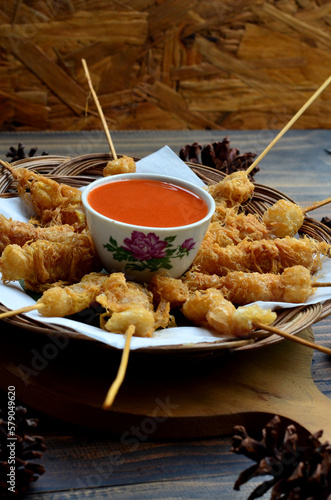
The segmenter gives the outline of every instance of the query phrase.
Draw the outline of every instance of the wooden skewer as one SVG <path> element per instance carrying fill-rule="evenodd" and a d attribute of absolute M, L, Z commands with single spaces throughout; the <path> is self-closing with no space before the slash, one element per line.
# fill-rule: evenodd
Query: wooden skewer
<path fill-rule="evenodd" d="M 329 197 L 324 200 L 315 202 L 311 205 L 302 209 L 302 211 L 304 214 L 310 211 L 314 210 L 331 202 L 331 197 Z"/>
<path fill-rule="evenodd" d="M 108 142 L 110 149 L 114 159 L 116 160 L 117 156 L 113 142 L 109 131 L 105 117 L 98 98 L 93 86 L 88 68 L 87 64 L 85 59 L 81 59 L 82 63 L 87 80 L 90 90 L 98 111 L 100 117 L 102 122 L 103 126 Z"/>
<path fill-rule="evenodd" d="M 124 349 L 122 355 L 121 361 L 117 375 L 108 392 L 102 406 L 103 409 L 109 409 L 113 402 L 124 379 L 127 367 L 130 349 L 130 345 L 131 339 L 135 332 L 135 325 L 129 325 L 126 331 L 125 335 L 126 339 Z"/>
<path fill-rule="evenodd" d="M 36 310 L 42 307 L 42 306 L 41 302 L 40 304 L 34 304 L 30 306 L 26 306 L 15 310 L 10 310 L 6 312 L 0 314 L 0 319 L 2 319 L 23 313 L 29 312 L 33 310 Z"/>
<path fill-rule="evenodd" d="M 271 333 L 276 334 L 280 336 L 293 341 L 301 344 L 329 355 L 331 355 L 331 349 L 324 347 L 309 341 L 288 333 L 275 327 L 271 326 L 267 326 L 261 323 L 254 323 L 255 326 L 262 329 L 269 331 Z"/>
<path fill-rule="evenodd" d="M 277 135 L 265 149 L 254 161 L 246 171 L 247 176 L 264 157 L 276 143 L 287 131 L 303 113 L 313 102 L 325 89 L 329 85 L 331 81 L 331 74 L 314 94 L 307 101 L 285 126 Z"/>

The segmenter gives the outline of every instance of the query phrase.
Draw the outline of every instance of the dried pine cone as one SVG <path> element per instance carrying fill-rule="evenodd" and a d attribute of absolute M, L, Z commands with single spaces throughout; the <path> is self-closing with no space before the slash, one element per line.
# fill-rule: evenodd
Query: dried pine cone
<path fill-rule="evenodd" d="M 331 219 L 328 217 L 324 217 L 321 219 L 321 223 L 322 223 L 327 226 L 331 229 Z"/>
<path fill-rule="evenodd" d="M 10 163 L 28 157 L 33 157 L 39 149 L 36 147 L 30 149 L 28 155 L 25 154 L 24 150 L 25 146 L 21 143 L 19 143 L 17 148 L 13 147 L 13 146 L 8 149 L 10 150 L 6 153 L 6 157 L 11 159 L 9 161 Z M 44 152 L 40 156 L 44 156 L 49 154 L 46 152 Z"/>
<path fill-rule="evenodd" d="M 242 472 L 235 483 L 234 489 L 239 490 L 240 486 L 254 477 L 267 475 L 273 477 L 257 487 L 247 499 L 251 500 L 261 497 L 272 487 L 270 500 L 331 500 L 331 445 L 328 441 L 322 444 L 319 439 L 322 435 L 322 431 L 310 435 L 305 446 L 298 446 L 298 436 L 294 425 L 290 425 L 286 428 L 284 436 L 280 436 L 280 418 L 276 415 L 263 429 L 261 442 L 249 436 L 245 428 L 241 426 L 234 427 L 236 432 L 233 438 L 231 452 L 243 454 L 257 463 Z"/>
<path fill-rule="evenodd" d="M 201 164 L 218 170 L 223 172 L 227 175 L 239 170 L 247 170 L 254 160 L 257 154 L 248 152 L 241 155 L 239 149 L 230 147 L 230 141 L 227 135 L 222 141 L 202 146 L 196 142 L 191 145 L 187 145 L 180 149 L 179 155 L 182 160 Z M 249 175 L 252 181 L 254 178 L 254 174 L 260 170 L 257 165 Z"/>
<path fill-rule="evenodd" d="M 15 409 L 15 431 L 11 432 L 10 425 L 5 419 L 5 414 L 0 408 L 0 498 L 13 498 L 18 496 L 26 491 L 31 483 L 37 480 L 45 471 L 44 467 L 37 463 L 29 461 L 41 457 L 45 447 L 43 438 L 39 436 L 29 435 L 28 432 L 37 426 L 37 420 L 26 418 L 27 409 L 17 406 Z"/>

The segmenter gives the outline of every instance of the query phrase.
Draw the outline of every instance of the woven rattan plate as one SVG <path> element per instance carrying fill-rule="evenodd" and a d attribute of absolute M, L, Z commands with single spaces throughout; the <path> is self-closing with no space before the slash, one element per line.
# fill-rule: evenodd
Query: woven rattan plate
<path fill-rule="evenodd" d="M 113 157 L 108 154 L 90 154 L 71 158 L 60 156 L 47 156 L 28 158 L 14 162 L 13 166 L 23 166 L 63 183 L 76 187 L 84 186 L 103 175 L 102 171 L 107 162 Z M 294 335 L 331 314 L 331 299 L 326 302 L 283 310 L 277 313 L 277 319 L 274 325 L 287 332 Z M 235 349 L 237 350 L 254 349 L 282 340 L 278 335 L 270 335 L 258 339 L 253 342 L 247 340 L 230 342 L 219 339 L 212 343 L 202 343 L 179 346 L 149 347 L 139 351 L 165 353 L 183 351 L 187 353 L 193 352 Z M 23 315 L 19 315 L 6 320 L 11 324 L 20 328 L 48 335 L 61 335 L 65 334 L 80 341 L 95 341 L 73 330 L 55 325 L 45 324 L 42 320 L 38 321 Z M 261 215 L 271 205 L 282 198 L 292 201 L 293 200 L 275 189 L 256 183 L 253 197 L 244 207 L 246 212 Z M 331 234 L 326 226 L 306 216 L 300 232 L 321 241 L 325 241 L 331 244 Z M 224 174 L 208 167 L 191 163 L 186 164 L 206 183 L 215 183 L 223 178 Z M 3 170 L 0 174 L 0 199 L 17 196 L 16 183 L 9 172 Z M 8 309 L 0 305 L 0 313 Z M 100 343 L 101 347 L 109 347 L 104 344 Z"/>

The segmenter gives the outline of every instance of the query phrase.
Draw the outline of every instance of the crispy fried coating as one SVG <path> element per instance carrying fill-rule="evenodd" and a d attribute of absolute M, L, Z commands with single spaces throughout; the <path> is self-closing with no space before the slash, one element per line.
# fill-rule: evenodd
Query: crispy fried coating
<path fill-rule="evenodd" d="M 193 264 L 196 270 L 208 274 L 216 274 L 222 276 L 232 271 L 255 272 L 280 274 L 285 268 L 297 265 L 302 265 L 312 273 L 321 267 L 321 254 L 327 255 L 330 251 L 330 246 L 325 242 L 320 242 L 307 237 L 299 239 L 288 237 L 284 238 L 271 240 L 249 241 L 244 240 L 237 245 L 231 245 L 223 248 L 216 243 L 206 246 L 201 246 Z"/>
<path fill-rule="evenodd" d="M 100 265 L 96 257 L 95 250 L 90 237 L 86 234 L 78 234 L 74 233 L 68 237 L 65 244 L 61 243 L 42 240 L 38 240 L 30 244 L 26 243 L 21 247 L 15 244 L 8 245 L 5 249 L 0 260 L 0 270 L 2 274 L 2 279 L 4 283 L 19 280 L 23 280 L 27 289 L 40 292 L 45 290 L 51 286 L 58 283 L 71 284 L 79 281 L 84 275 L 94 271 L 100 270 Z"/>
<path fill-rule="evenodd" d="M 141 306 L 134 305 L 119 312 L 113 312 L 110 318 L 106 321 L 101 321 L 101 327 L 106 330 L 113 333 L 125 333 L 130 325 L 135 325 L 135 336 L 144 337 L 151 337 L 154 330 L 154 313 Z M 107 316 L 105 314 L 102 318 Z"/>
<path fill-rule="evenodd" d="M 210 328 L 222 335 L 239 337 L 248 335 L 254 328 L 254 322 L 260 322 L 264 324 L 269 325 L 275 321 L 277 314 L 269 310 L 264 310 L 255 304 L 250 306 L 237 308 L 229 301 L 225 299 L 221 291 L 214 288 L 210 288 L 205 291 L 198 291 L 191 295 L 182 307 L 183 314 L 191 321 L 195 324 Z"/>
<path fill-rule="evenodd" d="M 212 243 L 216 243 L 223 247 L 234 244 L 238 244 L 245 239 L 249 241 L 255 241 L 263 239 L 269 239 L 271 235 L 264 223 L 260 222 L 257 216 L 250 214 L 246 215 L 242 213 L 235 216 L 226 216 L 223 222 L 217 221 L 211 222 L 202 243 L 202 248 L 208 246 Z"/>
<path fill-rule="evenodd" d="M 262 218 L 269 231 L 279 238 L 284 238 L 285 236 L 289 236 L 293 237 L 298 231 L 302 225 L 304 220 L 304 214 L 300 206 L 285 199 L 280 199 L 273 205 L 267 209 Z"/>
<path fill-rule="evenodd" d="M 126 156 L 121 156 L 123 157 L 109 161 L 103 170 L 103 176 L 107 176 L 126 173 L 132 173 L 136 172 L 136 164 L 133 158 Z"/>
<path fill-rule="evenodd" d="M 58 286 L 50 288 L 44 292 L 42 296 L 37 302 L 38 310 L 43 316 L 52 317 L 62 317 L 71 315 L 82 311 L 90 306 L 94 302 L 96 298 L 102 291 L 103 287 L 109 278 L 107 274 L 103 273 L 97 273 L 93 272 L 83 276 L 80 282 L 69 286 L 62 287 Z"/>
<path fill-rule="evenodd" d="M 11 172 L 13 176 L 18 182 L 18 193 L 23 200 L 36 211 L 37 217 L 32 221 L 43 226 L 68 224 L 75 227 L 78 232 L 86 227 L 85 215 L 81 199 L 81 192 L 79 189 L 63 184 L 37 173 L 23 167 L 15 168 L 7 162 L 0 163 Z"/>
<path fill-rule="evenodd" d="M 159 274 L 155 274 L 151 280 L 149 284 L 149 289 L 152 293 L 154 298 L 155 303 L 159 303 L 163 300 L 170 304 L 170 309 L 173 309 L 182 306 L 187 299 L 189 295 L 189 288 L 184 282 L 179 279 L 172 278 L 164 275 Z"/>
<path fill-rule="evenodd" d="M 96 297 L 96 301 L 105 308 L 107 312 L 101 316 L 101 327 L 113 333 L 125 333 L 130 324 L 136 325 L 135 336 L 151 337 L 156 328 L 162 327 L 166 327 L 170 320 L 169 311 L 169 306 L 163 303 L 157 312 L 154 311 L 153 302 L 153 294 L 144 286 L 134 282 L 126 281 L 125 277 L 123 273 L 112 273 L 101 294 Z"/>
<path fill-rule="evenodd" d="M 107 281 L 107 285 L 104 289 L 102 294 L 97 297 L 97 302 L 110 312 L 119 312 L 126 309 L 129 306 L 135 305 L 144 307 L 149 310 L 153 311 L 153 296 L 143 285 L 132 281 L 127 281 L 123 273 L 112 273 Z"/>
<path fill-rule="evenodd" d="M 274 274 L 270 273 L 262 274 L 256 272 L 246 273 L 239 271 L 230 272 L 226 276 L 208 275 L 191 271 L 187 273 L 183 280 L 191 291 L 204 290 L 212 287 L 220 289 L 226 299 L 237 305 L 243 305 L 258 301 L 290 302 L 291 303 L 303 303 L 313 294 L 314 290 L 309 270 L 301 266 L 294 266 L 284 270 L 282 274 Z"/>
<path fill-rule="evenodd" d="M 205 290 L 209 288 L 219 288 L 222 281 L 222 277 L 216 274 L 206 274 L 202 272 L 190 270 L 181 278 L 184 284 L 186 285 L 190 292 Z"/>
<path fill-rule="evenodd" d="M 225 221 L 228 216 L 234 217 L 238 214 L 239 206 L 237 205 L 232 207 L 228 207 L 225 201 L 220 201 L 222 202 L 216 202 L 215 207 L 215 211 L 212 218 L 212 222 L 218 221 L 221 222 L 225 222 Z M 211 185 L 207 188 L 208 192 L 211 188 Z"/>
<path fill-rule="evenodd" d="M 264 223 L 260 221 L 257 215 L 241 213 L 235 216 L 228 215 L 224 222 L 227 227 L 237 231 L 239 236 L 239 240 L 247 239 L 253 241 L 264 239 L 269 239 L 271 236 L 269 230 Z"/>
<path fill-rule="evenodd" d="M 208 186 L 207 190 L 212 195 L 216 202 L 226 201 L 227 206 L 231 207 L 242 204 L 251 198 L 254 191 L 254 184 L 249 180 L 245 171 L 236 171 L 229 175 L 228 175 L 222 180 L 216 184 Z"/>
<path fill-rule="evenodd" d="M 49 241 L 60 242 L 65 241 L 68 235 L 74 232 L 72 227 L 68 225 L 53 226 L 44 228 L 40 227 L 35 227 L 33 224 L 9 219 L 0 214 L 0 255 L 1 255 L 6 246 L 10 244 L 15 244 L 22 246 L 26 243 L 41 239 Z"/>

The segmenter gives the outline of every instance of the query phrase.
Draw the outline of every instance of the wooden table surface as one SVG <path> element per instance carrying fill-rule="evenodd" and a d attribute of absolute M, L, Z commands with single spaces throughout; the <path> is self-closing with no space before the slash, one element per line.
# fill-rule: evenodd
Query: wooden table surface
<path fill-rule="evenodd" d="M 221 428 L 219 434 L 212 437 L 181 439 L 157 439 L 157 433 L 143 431 L 143 424 L 128 427 L 128 432 L 114 437 L 92 425 L 93 430 L 48 416 L 46 403 L 44 412 L 29 407 L 29 416 L 38 417 L 40 421 L 38 432 L 45 437 L 47 449 L 40 461 L 47 471 L 29 490 L 24 498 L 32 500 L 84 499 L 195 498 L 245 499 L 262 480 L 257 478 L 242 486 L 239 492 L 233 490 L 233 486 L 240 472 L 252 464 L 249 459 L 231 452 L 231 433 L 225 434 Z M 317 200 L 330 196 L 331 180 L 331 155 L 326 151 L 331 149 L 331 130 L 296 130 L 288 132 L 260 163 L 260 171 L 256 176 L 256 182 L 276 188 L 293 198 L 302 206 L 306 206 Z M 223 135 L 218 131 L 165 131 L 117 132 L 112 134 L 117 153 L 142 157 L 167 144 L 177 153 L 183 145 L 195 142 L 206 143 L 222 140 L 226 134 L 230 137 L 232 147 L 238 147 L 241 153 L 251 151 L 259 154 L 278 132 L 270 131 L 225 131 Z M 74 156 L 87 153 L 108 152 L 107 142 L 102 131 L 83 132 L 29 133 L 0 133 L 0 156 L 3 160 L 9 148 L 23 142 L 26 152 L 34 146 L 38 146 L 38 152 Z M 331 398 L 331 357 L 314 350 L 311 354 L 311 375 L 315 388 L 327 397 Z M 6 355 L 23 334 L 1 322 L 0 359 L 4 360 Z M 331 348 L 331 317 L 312 325 L 312 332 L 316 342 Z M 293 342 L 283 341 L 274 346 L 268 347 L 265 352 L 275 359 L 291 352 Z M 331 217 L 331 206 L 327 205 L 314 212 L 314 218 Z M 35 344 L 29 345 L 26 337 L 20 344 L 21 355 L 31 356 L 31 349 Z M 256 421 L 259 427 L 270 419 L 274 414 L 256 412 Z M 2 407 L 7 403 L 7 395 L 4 390 L 0 393 Z M 187 366 L 187 362 L 182 363 L 183 376 Z M 207 365 L 202 363 L 198 366 L 203 370 Z M 316 432 L 320 428 L 316 419 Z M 283 375 L 279 369 L 280 382 Z M 304 435 L 303 429 L 297 429 Z M 270 498 L 268 494 L 261 498 Z"/>

